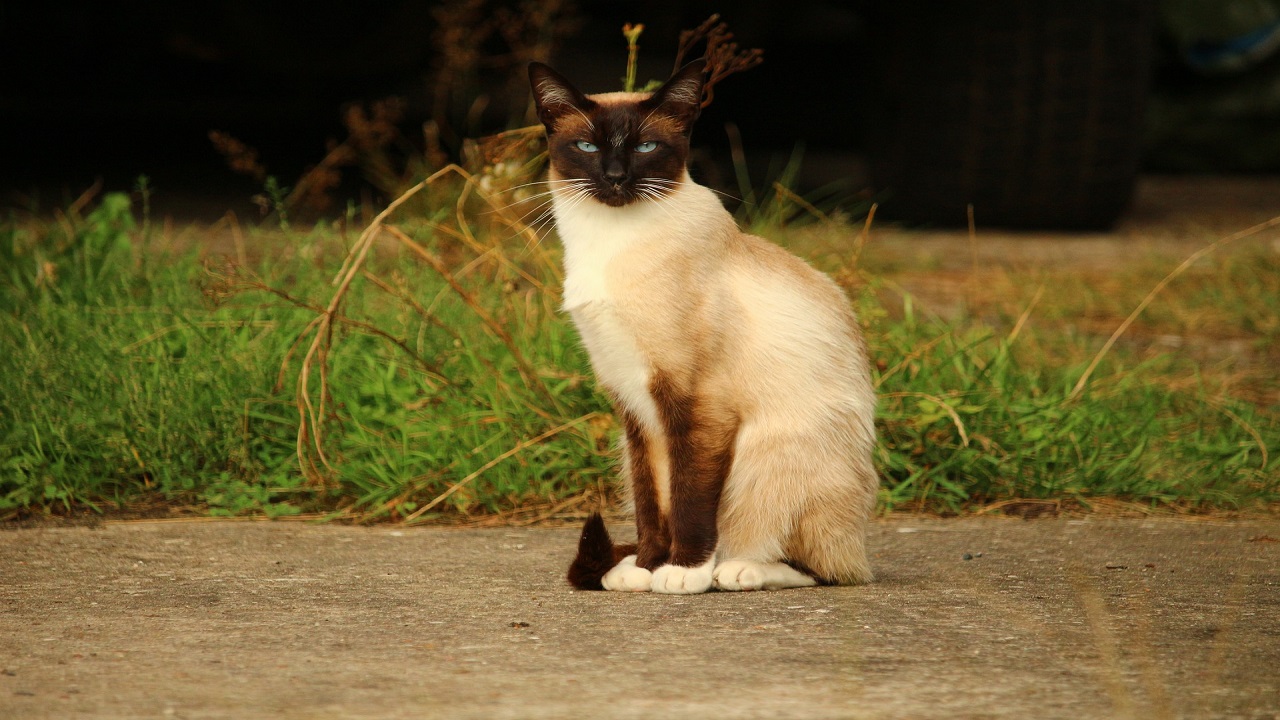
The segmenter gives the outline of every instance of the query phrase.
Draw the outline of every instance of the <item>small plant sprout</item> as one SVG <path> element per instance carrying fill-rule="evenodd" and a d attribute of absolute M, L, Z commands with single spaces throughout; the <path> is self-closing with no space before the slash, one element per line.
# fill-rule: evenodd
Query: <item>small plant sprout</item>
<path fill-rule="evenodd" d="M 623 91 L 628 92 L 634 92 L 635 88 L 637 64 L 639 47 L 638 40 L 645 28 L 644 24 L 635 24 L 627 23 L 622 27 L 622 32 L 627 42 L 628 51 L 626 71 L 623 81 Z"/>

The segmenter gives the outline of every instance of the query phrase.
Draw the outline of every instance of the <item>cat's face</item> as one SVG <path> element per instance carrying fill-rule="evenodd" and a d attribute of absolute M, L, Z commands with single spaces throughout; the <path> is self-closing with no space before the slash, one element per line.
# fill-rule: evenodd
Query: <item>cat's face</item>
<path fill-rule="evenodd" d="M 552 180 L 571 181 L 570 187 L 604 204 L 619 207 L 636 202 L 660 199 L 678 185 L 684 174 L 689 152 L 689 137 L 701 105 L 704 63 L 700 60 L 685 66 L 660 88 L 649 95 L 638 93 L 613 93 L 585 96 L 546 64 L 531 63 L 529 70 L 538 116 L 547 130 Z"/>

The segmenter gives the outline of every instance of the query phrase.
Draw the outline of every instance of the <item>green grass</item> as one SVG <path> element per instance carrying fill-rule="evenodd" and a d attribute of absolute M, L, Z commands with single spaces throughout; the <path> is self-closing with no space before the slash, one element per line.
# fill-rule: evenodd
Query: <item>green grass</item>
<path fill-rule="evenodd" d="M 1065 499 L 1087 507 L 1097 497 L 1126 499 L 1148 504 L 1206 508 L 1232 508 L 1275 501 L 1277 489 L 1275 448 L 1280 436 L 1276 416 L 1237 400 L 1215 397 L 1203 383 L 1180 391 L 1169 388 L 1168 378 L 1192 372 L 1167 355 L 1143 361 L 1118 355 L 1097 375 L 1086 395 L 1072 399 L 1071 391 L 1085 363 L 1045 364 L 1045 356 L 987 328 L 931 323 L 922 329 L 909 312 L 903 322 L 879 325 L 874 344 L 890 357 L 916 356 L 891 377 L 883 377 L 880 462 L 884 474 L 893 480 L 887 489 L 888 506 L 959 510 L 974 504 L 1021 498 Z M 1261 435 L 1254 438 L 1244 424 Z"/>
<path fill-rule="evenodd" d="M 383 236 L 351 277 L 330 330 L 317 337 L 312 322 L 335 295 L 334 281 L 356 239 L 338 230 L 253 230 L 248 243 L 225 253 L 175 249 L 123 195 L 109 195 L 84 218 L 68 211 L 59 223 L 11 219 L 0 232 L 0 517 L 91 508 L 105 512 L 169 509 L 216 514 L 327 514 L 337 517 L 426 521 L 524 510 L 530 515 L 597 502 L 611 484 L 616 427 L 567 318 L 557 311 L 559 282 L 555 242 L 533 243 L 520 225 L 473 197 L 455 214 L 456 186 L 433 196 L 429 217 L 393 218 L 406 241 Z M 954 512 L 1011 500 L 1046 499 L 1087 507 L 1103 499 L 1150 507 L 1205 510 L 1259 507 L 1280 502 L 1280 413 L 1274 392 L 1280 267 L 1273 252 L 1232 253 L 1176 281 L 1132 329 L 1134 339 L 1167 333 L 1238 338 L 1263 359 L 1261 368 L 1158 351 L 1151 342 L 1122 342 L 1106 354 L 1083 394 L 1071 390 L 1111 330 L 1170 267 L 1141 262 L 1104 280 L 1068 271 L 1035 277 L 1003 276 L 951 320 L 927 312 L 876 268 L 874 243 L 862 254 L 862 269 L 841 266 L 860 228 L 833 223 L 818 232 L 826 250 L 813 250 L 813 231 L 795 244 L 847 284 L 867 331 L 881 395 L 879 465 L 884 476 L 881 508 Z M 306 391 L 299 392 L 299 374 L 315 341 Z M 776 225 L 768 234 L 786 245 L 798 234 Z M 1037 286 L 1052 287 L 1020 323 Z"/>

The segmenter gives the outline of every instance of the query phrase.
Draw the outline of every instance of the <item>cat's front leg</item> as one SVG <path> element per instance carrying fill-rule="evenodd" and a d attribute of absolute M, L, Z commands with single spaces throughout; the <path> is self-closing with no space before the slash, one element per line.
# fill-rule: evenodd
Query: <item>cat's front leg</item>
<path fill-rule="evenodd" d="M 606 573 L 600 581 L 606 591 L 646 592 L 651 590 L 652 580 L 653 575 L 650 571 L 636 564 L 637 555 L 628 555 Z"/>
<path fill-rule="evenodd" d="M 689 567 L 671 564 L 660 566 L 652 575 L 652 581 L 651 588 L 653 592 L 669 594 L 691 594 L 702 593 L 711 589 L 715 564 L 714 552 L 705 562 L 700 565 Z"/>
<path fill-rule="evenodd" d="M 721 495 L 732 461 L 732 450 L 737 428 L 736 423 L 713 411 L 707 402 L 689 394 L 682 394 L 658 376 L 650 387 L 667 431 L 670 460 L 670 497 L 667 525 L 671 539 L 670 561 L 653 572 L 652 590 L 659 593 L 686 594 L 707 592 L 712 587 L 718 538 L 717 517 Z"/>
<path fill-rule="evenodd" d="M 624 458 L 635 514 L 637 534 L 637 555 L 633 564 L 651 572 L 669 559 L 671 540 L 659 506 L 649 442 L 640 423 L 633 414 L 624 410 L 621 414 L 624 427 Z"/>

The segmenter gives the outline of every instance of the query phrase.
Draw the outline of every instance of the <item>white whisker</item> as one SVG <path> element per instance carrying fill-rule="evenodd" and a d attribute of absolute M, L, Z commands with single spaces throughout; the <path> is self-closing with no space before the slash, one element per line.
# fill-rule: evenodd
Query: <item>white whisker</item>
<path fill-rule="evenodd" d="M 637 134 L 642 133 L 649 125 L 650 120 L 655 113 L 662 107 L 660 105 L 649 112 L 642 121 L 637 131 Z"/>

